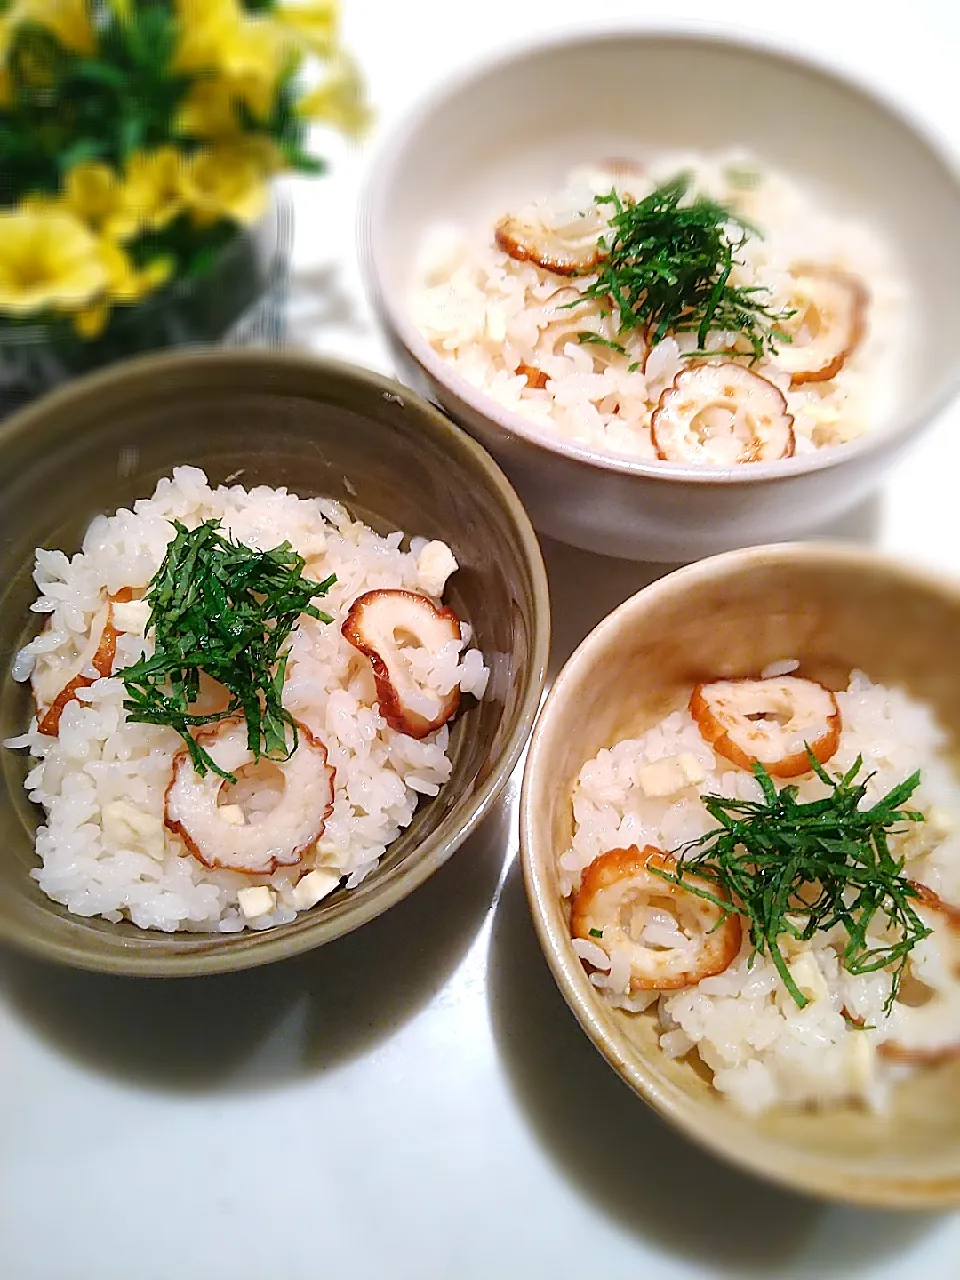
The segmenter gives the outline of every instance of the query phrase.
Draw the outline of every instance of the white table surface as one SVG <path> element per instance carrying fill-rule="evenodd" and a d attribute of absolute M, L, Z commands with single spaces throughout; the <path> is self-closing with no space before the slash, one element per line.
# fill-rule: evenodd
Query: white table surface
<path fill-rule="evenodd" d="M 949 1280 L 960 1276 L 960 1215 L 882 1214 L 827 1207 L 763 1185 L 717 1163 L 674 1135 L 619 1081 L 588 1043 L 558 995 L 534 940 L 518 873 L 513 791 L 474 839 L 419 892 L 360 933 L 299 960 L 231 977 L 153 984 L 53 970 L 6 953 L 0 963 L 0 1280 L 483 1280 L 503 1274 L 528 1278 L 747 1276 Z M 529 35 L 594 23 L 659 19 L 717 25 L 717 0 L 654 6 L 642 0 L 478 0 L 346 0 L 348 34 L 372 85 L 383 131 L 437 78 Z M 738 0 L 738 24 L 847 66 L 915 111 L 960 154 L 960 14 L 948 0 L 917 0 L 889 11 L 863 0 L 810 0 L 794 6 Z M 312 186 L 297 183 L 295 337 L 304 345 L 390 371 L 389 358 L 364 301 L 354 259 L 353 206 L 373 151 L 334 147 L 335 176 Z M 887 491 L 835 532 L 940 566 L 960 568 L 960 409 L 902 467 Z M 600 617 L 658 572 L 547 545 L 559 663 Z"/>

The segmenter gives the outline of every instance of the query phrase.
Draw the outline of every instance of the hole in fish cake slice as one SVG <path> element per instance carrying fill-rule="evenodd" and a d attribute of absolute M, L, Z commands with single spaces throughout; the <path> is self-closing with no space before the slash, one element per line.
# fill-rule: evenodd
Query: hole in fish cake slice
<path fill-rule="evenodd" d="M 444 694 L 432 694 L 415 678 L 403 651 L 405 647 L 423 647 L 435 655 L 444 646 L 462 639 L 459 617 L 448 607 L 437 608 L 426 596 L 407 591 L 390 589 L 366 592 L 354 601 L 340 630 L 348 642 L 370 659 L 382 714 L 392 728 L 413 738 L 423 738 L 451 719 L 458 709 L 460 693 L 456 686 Z"/>
<path fill-rule="evenodd" d="M 240 802 L 227 781 L 211 770 L 200 777 L 185 749 L 174 758 L 172 777 L 165 796 L 165 824 L 205 866 L 257 875 L 270 875 L 280 867 L 296 866 L 320 838 L 333 807 L 335 770 L 328 763 L 326 747 L 304 724 L 297 722 L 299 744 L 288 760 L 259 763 L 273 765 L 282 778 L 275 801 L 253 818 L 254 797 L 275 774 L 265 768 L 257 781 L 256 760 L 248 745 L 246 722 L 233 717 L 195 735 L 219 769 L 237 776 Z"/>
<path fill-rule="evenodd" d="M 630 991 L 681 989 L 724 971 L 739 954 L 742 936 L 740 918 L 734 913 L 723 918 L 723 910 L 680 884 L 673 883 L 656 874 L 656 870 L 677 874 L 676 858 L 650 845 L 641 850 L 633 846 L 604 852 L 586 868 L 572 902 L 571 923 L 572 936 L 594 942 L 612 959 L 614 951 L 625 950 L 630 960 Z M 717 895 L 716 887 L 691 874 L 688 881 Z"/>
<path fill-rule="evenodd" d="M 723 757 L 749 771 L 759 762 L 770 775 L 782 778 L 796 777 L 811 770 L 807 747 L 822 765 L 830 760 L 838 748 L 842 726 L 840 711 L 833 693 L 817 682 L 793 676 L 779 676 L 763 680 L 749 679 L 727 680 L 695 685 L 688 706 L 704 740 Z"/>

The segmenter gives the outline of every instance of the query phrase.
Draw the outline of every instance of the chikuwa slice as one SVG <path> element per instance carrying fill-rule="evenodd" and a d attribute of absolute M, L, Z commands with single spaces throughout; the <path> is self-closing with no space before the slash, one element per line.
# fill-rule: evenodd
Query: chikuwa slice
<path fill-rule="evenodd" d="M 602 249 L 599 243 L 607 222 L 595 205 L 585 213 L 579 213 L 556 225 L 551 225 L 534 209 L 505 217 L 495 226 L 494 237 L 497 247 L 517 261 L 528 261 L 557 275 L 570 277 L 588 273 L 601 261 Z"/>
<path fill-rule="evenodd" d="M 544 371 L 537 366 L 522 362 L 517 367 L 516 373 L 524 377 L 529 387 L 536 389 L 542 389 L 546 387 L 548 381 L 548 377 Z"/>
<path fill-rule="evenodd" d="M 130 590 L 124 589 L 105 602 L 93 619 L 90 636 L 66 664 L 60 656 L 55 659 L 40 655 L 30 678 L 37 707 L 38 731 L 44 735 L 57 736 L 60 718 L 69 702 L 75 700 L 79 690 L 93 685 L 97 678 L 110 676 L 113 670 L 118 636 L 124 628 L 115 625 L 114 604 L 127 604 L 131 598 Z M 97 675 L 87 674 L 92 669 Z"/>
<path fill-rule="evenodd" d="M 920 897 L 915 906 L 928 925 L 944 924 L 946 928 L 938 934 L 937 952 L 940 963 L 932 966 L 930 960 L 920 962 L 921 973 L 905 980 L 891 1014 L 892 1035 L 879 1046 L 878 1053 L 890 1061 L 912 1064 L 933 1064 L 960 1056 L 960 908 L 946 902 L 934 891 L 924 884 L 912 882 Z"/>
<path fill-rule="evenodd" d="M 656 870 L 677 874 L 677 863 L 673 856 L 648 845 L 642 850 L 635 846 L 604 852 L 586 868 L 572 902 L 571 928 L 574 938 L 589 939 L 609 955 L 615 950 L 626 950 L 630 960 L 630 991 L 681 989 L 724 971 L 738 955 L 741 944 L 741 922 L 735 913 L 726 916 L 719 906 L 656 874 Z M 686 882 L 716 895 L 716 887 L 691 874 Z"/>
<path fill-rule="evenodd" d="M 911 881 L 912 885 L 919 895 L 918 908 L 937 913 L 941 921 L 945 923 L 960 940 L 960 907 L 947 902 L 943 898 L 927 885 L 917 881 Z"/>
<path fill-rule="evenodd" d="M 793 420 L 782 392 L 767 379 L 730 361 L 684 370 L 663 393 L 651 419 L 652 439 L 660 460 L 726 466 L 781 459 L 795 454 Z"/>
<path fill-rule="evenodd" d="M 795 313 L 781 325 L 792 341 L 778 343 L 776 359 L 778 366 L 790 374 L 792 386 L 833 379 L 860 343 L 865 330 L 869 293 L 862 281 L 854 275 L 828 267 L 804 264 L 795 268 L 791 306 Z"/>
<path fill-rule="evenodd" d="M 783 778 L 795 777 L 810 771 L 808 748 L 822 765 L 831 759 L 838 747 L 842 728 L 841 714 L 834 694 L 817 682 L 789 675 L 762 679 L 723 680 L 694 686 L 688 706 L 704 740 L 720 755 L 748 771 L 759 762 L 771 776 Z"/>
<path fill-rule="evenodd" d="M 368 591 L 354 601 L 341 628 L 343 636 L 371 661 L 381 711 L 388 724 L 397 731 L 419 739 L 439 728 L 456 714 L 459 703 L 458 686 L 441 696 L 424 689 L 413 673 L 403 650 L 408 647 L 423 647 L 436 655 L 448 643 L 461 641 L 460 621 L 452 609 L 438 608 L 425 596 L 404 590 L 390 589 Z"/>
<path fill-rule="evenodd" d="M 288 760 L 271 762 L 282 776 L 281 793 L 276 803 L 254 821 L 248 821 L 242 806 L 222 802 L 227 781 L 210 770 L 200 777 L 186 749 L 178 753 L 173 762 L 173 775 L 165 796 L 165 823 L 206 867 L 270 876 L 279 867 L 296 866 L 321 836 L 333 807 L 335 770 L 328 763 L 326 747 L 304 724 L 297 722 L 299 744 Z M 257 763 L 248 745 L 248 727 L 242 719 L 231 718 L 197 734 L 197 739 L 219 768 L 240 778 Z"/>

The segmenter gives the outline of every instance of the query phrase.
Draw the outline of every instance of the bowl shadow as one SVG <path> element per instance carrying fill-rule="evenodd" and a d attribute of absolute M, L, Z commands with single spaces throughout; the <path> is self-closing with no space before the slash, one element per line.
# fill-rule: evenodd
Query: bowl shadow
<path fill-rule="evenodd" d="M 509 797 L 504 795 L 455 855 L 412 895 L 357 931 L 302 957 L 232 974 L 161 980 L 116 977 L 57 967 L 8 951 L 0 952 L 0 998 L 15 1016 L 67 1057 L 89 1069 L 150 1089 L 183 1093 L 261 1090 L 345 1064 L 395 1034 L 430 1001 L 466 952 L 486 916 L 500 876 L 510 821 Z"/>
<path fill-rule="evenodd" d="M 683 565 L 679 563 L 661 563 L 634 561 L 603 556 L 575 548 L 541 535 L 540 541 L 549 580 L 552 621 L 552 642 L 548 676 L 551 681 L 584 638 L 611 612 L 630 597 Z M 811 532 L 809 539 L 844 541 L 868 545 L 877 540 L 882 524 L 883 494 L 874 494 L 841 519 Z"/>
<path fill-rule="evenodd" d="M 886 1262 L 943 1220 L 935 1213 L 885 1213 L 854 1209 L 840 1209 L 767 1183 L 723 1163 L 676 1132 L 634 1094 L 597 1053 L 566 1006 L 540 951 L 526 902 L 519 863 L 506 876 L 493 921 L 488 966 L 488 995 L 492 1028 L 514 1094 L 545 1151 L 564 1176 L 602 1212 L 630 1234 L 711 1269 L 711 1274 L 747 1276 L 824 1276 L 823 1266 L 803 1257 L 815 1236 L 829 1238 L 832 1275 L 854 1275 L 881 1258 Z"/>
<path fill-rule="evenodd" d="M 566 545 L 541 534 L 540 542 L 548 577 L 551 606 L 551 650 L 547 678 L 552 681 L 575 649 L 600 621 L 632 595 L 680 566 L 676 564 L 664 564 L 625 560 L 603 556 Z"/>

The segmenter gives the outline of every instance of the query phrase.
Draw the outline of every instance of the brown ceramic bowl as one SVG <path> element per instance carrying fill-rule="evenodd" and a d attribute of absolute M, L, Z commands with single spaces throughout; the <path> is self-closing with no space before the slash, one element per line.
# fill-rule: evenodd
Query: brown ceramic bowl
<path fill-rule="evenodd" d="M 28 873 L 35 864 L 34 833 L 40 816 L 23 791 L 25 752 L 0 751 L 0 939 L 50 959 L 90 969 L 137 975 L 191 975 L 238 969 L 295 955 L 355 929 L 410 893 L 447 859 L 491 808 L 529 736 L 542 691 L 549 640 L 549 609 L 545 573 L 537 541 L 522 506 L 494 462 L 464 433 L 400 385 L 346 365 L 295 355 L 219 352 L 158 357 L 121 365 L 72 385 L 4 423 L 0 436 L 0 739 L 22 732 L 31 714 L 29 692 L 9 676 L 14 653 L 36 630 L 40 619 L 28 609 L 36 594 L 31 575 L 36 546 L 75 551 L 91 518 L 150 494 L 159 478 L 180 463 L 203 467 L 215 483 L 242 470 L 244 482 L 286 487 L 303 496 L 323 495 L 341 500 L 360 518 L 383 532 L 396 529 L 448 541 L 462 567 L 452 580 L 448 600 L 471 624 L 493 670 L 487 695 L 459 715 L 452 739 L 453 776 L 437 798 L 424 803 L 373 874 L 349 894 L 341 891 L 288 925 L 240 935 L 168 934 L 72 916 L 41 893 Z"/>
<path fill-rule="evenodd" d="M 835 688 L 845 687 L 851 667 L 862 668 L 872 679 L 904 687 L 933 706 L 956 743 L 960 743 L 960 687 L 955 658 L 960 649 L 960 586 L 859 549 L 794 544 L 725 554 L 671 574 L 628 600 L 593 631 L 566 664 L 549 695 L 528 750 L 521 803 L 521 843 L 526 886 L 540 942 L 561 991 L 595 1046 L 630 1086 L 678 1128 L 718 1154 L 761 1175 L 823 1197 L 894 1208 L 960 1204 L 960 1060 L 927 1069 L 898 1087 L 891 1116 L 881 1119 L 852 1108 L 802 1112 L 781 1110 L 753 1120 L 732 1109 L 688 1060 L 672 1061 L 659 1050 L 653 1014 L 631 1015 L 611 1009 L 597 997 L 571 945 L 567 914 L 560 896 L 554 860 L 572 837 L 571 791 L 579 769 L 600 750 L 644 730 L 681 705 L 698 679 L 753 674 L 772 661 L 795 656 L 806 673 Z"/>

